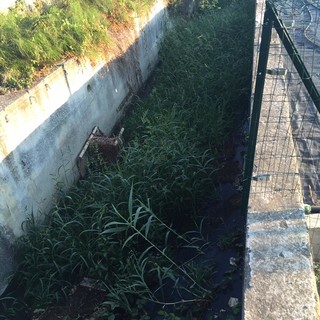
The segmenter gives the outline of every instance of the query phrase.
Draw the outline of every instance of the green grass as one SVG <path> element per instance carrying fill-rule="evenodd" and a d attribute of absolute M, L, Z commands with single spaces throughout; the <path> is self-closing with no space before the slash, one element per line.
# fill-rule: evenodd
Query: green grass
<path fill-rule="evenodd" d="M 96 55 L 98 50 L 101 54 L 109 42 L 108 29 L 111 23 L 131 23 L 129 11 L 134 11 L 140 14 L 150 8 L 155 0 L 142 0 L 138 1 L 130 0 L 113 1 L 107 0 L 102 1 L 92 0 L 57 0 L 51 5 L 41 5 L 39 1 L 37 7 L 31 10 L 20 1 L 6 14 L 0 14 L 0 87 L 7 89 L 13 88 L 20 89 L 29 87 L 35 78 L 36 71 L 46 66 L 51 66 L 61 59 L 72 56 Z M 94 46 L 97 52 L 91 51 Z"/>
<path fill-rule="evenodd" d="M 132 11 L 139 15 L 148 11 L 156 0 L 121 0 L 117 1 L 109 0 L 55 0 L 51 5 L 43 4 L 40 1 L 31 9 L 26 6 L 23 0 L 19 0 L 6 14 L 0 12 L 0 88 L 3 93 L 13 89 L 21 89 L 30 87 L 36 78 L 38 72 L 45 67 L 50 67 L 59 61 L 73 56 L 77 57 L 86 56 L 93 58 L 106 52 L 111 39 L 108 33 L 110 25 L 119 24 L 123 25 L 132 23 Z M 180 0 L 171 0 L 170 5 L 176 8 L 182 5 Z M 202 7 L 210 5 L 210 1 L 205 1 Z"/>
<path fill-rule="evenodd" d="M 215 285 L 212 278 L 213 270 L 197 265 L 196 258 L 204 253 L 207 243 L 201 234 L 203 224 L 200 207 L 204 201 L 217 197 L 215 190 L 219 151 L 235 126 L 236 115 L 243 112 L 242 99 L 250 90 L 252 40 L 253 26 L 253 3 L 244 0 L 240 0 L 224 6 L 221 10 L 205 10 L 192 20 L 180 20 L 164 41 L 160 56 L 161 64 L 155 75 L 156 84 L 149 96 L 136 102 L 128 116 L 124 120 L 126 147 L 122 150 L 118 164 L 107 165 L 98 157 L 91 157 L 88 178 L 75 185 L 48 216 L 46 227 L 38 225 L 31 219 L 25 227 L 29 231 L 19 240 L 20 267 L 14 278 L 24 296 L 19 300 L 32 310 L 53 303 L 59 303 L 67 299 L 73 285 L 84 277 L 96 278 L 106 291 L 106 299 L 102 307 L 105 318 L 128 319 L 149 319 L 148 302 L 161 306 L 175 302 L 177 306 L 188 305 L 177 310 L 179 317 L 186 313 L 191 314 L 213 299 L 211 290 Z M 179 249 L 186 250 L 192 258 L 187 261 L 177 261 L 176 254 Z M 173 299 L 168 297 L 168 290 L 173 294 Z"/>

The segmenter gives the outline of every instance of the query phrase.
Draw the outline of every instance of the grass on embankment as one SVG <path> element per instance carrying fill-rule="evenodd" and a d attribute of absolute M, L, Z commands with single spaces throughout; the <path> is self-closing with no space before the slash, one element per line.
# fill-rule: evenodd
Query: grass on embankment
<path fill-rule="evenodd" d="M 73 285 L 84 277 L 97 278 L 101 287 L 106 291 L 104 303 L 99 307 L 103 319 L 149 319 L 154 306 L 171 305 L 182 320 L 186 314 L 196 316 L 215 297 L 212 265 L 206 266 L 197 265 L 195 258 L 205 250 L 206 242 L 201 233 L 204 221 L 200 215 L 199 207 L 204 200 L 215 198 L 216 173 L 219 168 L 217 152 L 234 128 L 235 113 L 243 112 L 239 99 L 250 92 L 253 19 L 253 3 L 243 0 L 238 0 L 220 10 L 210 10 L 191 20 L 181 20 L 165 39 L 160 55 L 161 65 L 155 74 L 156 84 L 149 96 L 137 102 L 125 122 L 127 145 L 122 152 L 119 162 L 110 166 L 105 165 L 97 159 L 92 159 L 89 176 L 71 189 L 66 196 L 48 216 L 48 226 L 35 226 L 31 220 L 28 225 L 28 233 L 19 240 L 20 267 L 14 278 L 24 294 L 20 301 L 16 300 L 14 307 L 27 305 L 31 310 L 62 301 L 67 298 Z M 176 260 L 178 248 L 185 249 L 192 258 L 187 261 Z"/>
<path fill-rule="evenodd" d="M 143 13 L 154 4 L 155 0 L 138 0 L 103 1 L 93 0 L 56 0 L 50 5 L 37 1 L 36 6 L 31 9 L 20 1 L 6 14 L 0 12 L 0 87 L 4 93 L 9 88 L 23 89 L 31 85 L 37 71 L 46 66 L 51 65 L 64 58 L 72 56 L 95 55 L 104 51 L 111 40 L 108 35 L 108 27 L 112 24 L 119 23 L 123 24 L 131 22 L 131 12 Z M 94 52 L 91 48 L 95 48 Z"/>
<path fill-rule="evenodd" d="M 108 50 L 111 39 L 108 33 L 110 26 L 116 24 L 127 25 L 132 23 L 133 12 L 139 15 L 147 12 L 155 2 L 155 0 L 119 0 L 115 1 L 109 0 L 56 0 L 48 4 L 39 1 L 32 7 L 25 5 L 23 0 L 20 0 L 6 13 L 0 13 L 0 94 L 4 94 L 10 90 L 22 89 L 30 87 L 40 71 L 66 58 L 73 57 L 89 56 L 93 59 L 100 55 L 104 55 Z M 173 8 L 181 7 L 183 0 L 170 0 L 169 5 Z M 210 0 L 205 0 L 204 3 L 213 2 Z"/>

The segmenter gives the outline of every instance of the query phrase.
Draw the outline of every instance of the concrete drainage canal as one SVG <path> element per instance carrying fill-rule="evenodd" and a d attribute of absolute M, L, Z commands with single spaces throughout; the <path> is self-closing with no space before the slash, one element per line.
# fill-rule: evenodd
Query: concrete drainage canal
<path fill-rule="evenodd" d="M 129 216 L 122 215 L 123 211 L 114 208 L 116 217 L 121 220 L 114 219 L 106 224 L 109 228 L 104 227 L 98 231 L 83 229 L 81 237 L 88 233 L 89 237 L 85 241 L 95 241 L 95 245 L 107 246 L 108 242 L 104 239 L 103 244 L 99 244 L 95 234 L 111 236 L 122 244 L 118 250 L 126 251 L 127 258 L 122 256 L 119 268 L 123 268 L 126 273 L 125 278 L 115 274 L 115 288 L 107 287 L 101 279 L 88 277 L 87 273 L 65 292 L 68 303 L 60 303 L 65 300 L 61 296 L 53 305 L 30 312 L 22 303 L 26 288 L 20 287 L 14 278 L 2 298 L 2 314 L 6 314 L 5 319 L 129 319 L 135 319 L 134 314 L 139 314 L 140 319 L 242 319 L 242 314 L 245 225 L 245 218 L 241 213 L 241 196 L 242 158 L 246 149 L 242 126 L 240 127 L 219 151 L 219 164 L 220 168 L 215 186 L 215 199 L 202 201 L 195 225 L 195 217 L 182 219 L 178 216 L 169 225 L 159 219 L 146 204 L 134 205 L 134 193 L 129 192 L 128 206 Z M 41 249 L 45 252 L 49 249 L 55 251 L 59 243 L 51 243 L 50 234 L 47 230 L 42 235 L 37 226 L 31 225 L 29 241 L 35 241 L 34 237 L 48 236 L 46 247 Z M 64 221 L 59 227 L 64 242 L 70 245 L 64 226 L 69 223 L 73 230 L 85 222 L 72 219 L 67 222 L 59 213 L 58 217 Z M 129 238 L 138 238 L 132 243 L 143 248 L 139 256 L 133 255 L 132 250 L 125 250 L 130 244 Z M 94 147 L 90 156 L 92 161 L 98 161 L 98 166 L 105 165 L 104 160 L 98 158 L 102 156 Z M 103 182 L 95 176 L 91 186 L 97 185 L 102 188 Z M 103 255 L 98 259 L 99 267 L 108 273 L 108 268 L 102 265 Z M 152 243 L 148 234 L 157 233 L 157 240 Z M 145 295 L 147 290 L 147 300 L 139 303 L 141 294 Z M 128 309 L 124 312 L 120 303 L 125 303 L 120 299 L 124 299 Z M 81 273 L 81 269 L 75 266 L 76 279 Z M 64 210 L 72 203 L 67 200 L 63 202 Z M 116 289 L 128 297 L 119 297 Z M 95 255 L 93 246 L 88 254 Z M 104 257 L 108 262 L 116 257 Z M 10 309 L 16 315 L 10 318 Z M 66 197 L 73 198 L 72 192 Z M 156 221 L 160 226 L 155 225 L 152 220 Z M 86 180 L 78 184 L 87 184 Z M 130 213 L 131 207 L 136 211 Z M 69 251 L 75 250 L 71 245 Z M 38 268 L 43 267 L 39 261 Z M 83 194 L 78 196 L 83 200 Z M 19 273 L 25 273 L 22 268 Z M 79 259 L 86 259 L 85 255 Z M 130 316 L 125 314 L 131 312 Z"/>
<path fill-rule="evenodd" d="M 37 215 L 32 215 L 22 224 L 25 232 L 16 242 L 18 266 L 10 284 L 0 299 L 1 319 L 142 319 L 184 319 L 242 319 L 242 284 L 245 216 L 240 215 L 242 175 L 242 159 L 245 148 L 244 128 L 248 112 L 251 80 L 252 48 L 253 5 L 241 0 L 234 3 L 221 2 L 221 9 L 209 7 L 193 18 L 181 21 L 165 36 L 160 54 L 160 63 L 152 78 L 148 80 L 152 85 L 126 109 L 126 117 L 120 117 L 110 137 L 107 129 L 98 123 L 99 116 L 91 127 L 97 127 L 83 148 L 79 158 L 81 178 L 66 191 L 58 178 L 56 187 L 60 199 L 44 220 L 38 222 Z M 100 76 L 110 83 L 117 84 L 115 74 L 125 59 L 120 59 L 98 73 L 96 80 L 85 85 L 86 93 L 91 99 L 96 91 L 95 86 Z M 71 104 L 67 104 L 48 122 L 70 116 Z M 67 166 L 61 166 L 59 172 L 68 177 L 69 171 Z M 68 92 L 72 90 L 72 82 L 68 80 Z M 136 54 L 132 48 L 129 54 Z M 81 125 L 87 125 L 83 119 Z"/>

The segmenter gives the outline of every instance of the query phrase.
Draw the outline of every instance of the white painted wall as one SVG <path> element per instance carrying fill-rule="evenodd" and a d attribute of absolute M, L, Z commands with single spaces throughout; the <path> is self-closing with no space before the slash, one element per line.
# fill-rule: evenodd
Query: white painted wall
<path fill-rule="evenodd" d="M 157 60 L 159 44 L 167 25 L 168 19 L 164 1 L 159 0 L 149 15 L 143 18 L 135 18 L 135 28 L 127 32 L 122 32 L 119 44 L 121 56 L 111 56 L 109 61 L 104 61 L 92 66 L 88 60 L 84 61 L 69 60 L 59 67 L 42 81 L 0 112 L 0 278 L 0 294 L 6 272 L 12 268 L 12 254 L 9 246 L 22 232 L 21 225 L 32 212 L 40 217 L 50 209 L 58 196 L 57 183 L 68 188 L 78 177 L 76 159 L 93 127 L 97 125 L 106 133 L 110 132 L 121 114 L 123 102 L 138 90 L 151 73 Z"/>

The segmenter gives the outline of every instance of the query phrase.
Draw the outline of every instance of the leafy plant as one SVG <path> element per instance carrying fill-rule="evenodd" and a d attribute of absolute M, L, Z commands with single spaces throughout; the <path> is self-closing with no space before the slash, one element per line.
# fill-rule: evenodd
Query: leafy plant
<path fill-rule="evenodd" d="M 169 320 L 181 320 L 181 317 L 177 316 L 173 313 L 169 313 L 163 310 L 160 310 L 158 313 L 159 315 L 164 317 L 164 319 Z"/>

